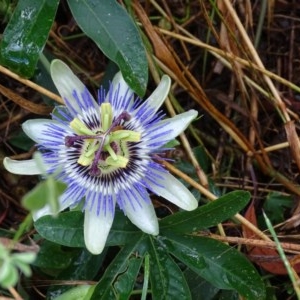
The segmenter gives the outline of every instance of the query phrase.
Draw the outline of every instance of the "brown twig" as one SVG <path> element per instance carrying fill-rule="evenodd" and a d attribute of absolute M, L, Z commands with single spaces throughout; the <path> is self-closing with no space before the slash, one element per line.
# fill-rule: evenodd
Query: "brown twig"
<path fill-rule="evenodd" d="M 63 100 L 57 95 L 44 88 L 37 84 L 27 79 L 25 79 L 21 77 L 15 73 L 0 65 L 0 72 L 18 81 L 31 88 L 44 95 L 61 104 L 64 104 Z"/>

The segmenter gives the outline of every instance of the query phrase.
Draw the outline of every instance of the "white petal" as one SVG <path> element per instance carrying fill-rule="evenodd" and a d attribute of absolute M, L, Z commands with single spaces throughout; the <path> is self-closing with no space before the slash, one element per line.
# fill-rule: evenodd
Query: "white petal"
<path fill-rule="evenodd" d="M 78 200 L 76 198 L 76 194 L 75 196 L 71 198 L 67 198 L 68 194 L 67 195 L 66 192 L 62 194 L 59 199 L 59 212 L 63 211 L 71 206 L 74 202 L 74 200 Z M 35 221 L 40 218 L 46 215 L 52 215 L 52 213 L 49 205 L 45 205 L 44 207 L 38 210 L 37 210 L 32 213 L 33 217 L 34 222 Z"/>
<path fill-rule="evenodd" d="M 62 129 L 62 131 L 67 130 L 69 129 L 60 123 L 54 120 L 44 119 L 33 119 L 27 121 L 22 124 L 22 128 L 25 133 L 33 140 L 37 143 L 41 143 L 45 141 L 45 137 L 47 137 L 47 134 L 45 134 L 45 131 L 49 131 L 49 125 L 54 124 Z M 52 136 L 50 140 L 55 141 L 55 137 Z"/>
<path fill-rule="evenodd" d="M 110 90 L 107 94 L 105 98 L 105 102 L 109 102 L 113 104 L 114 108 L 122 108 L 123 110 L 128 108 L 132 106 L 134 101 L 133 92 L 125 81 L 123 77 L 121 72 L 117 72 L 112 81 L 112 84 Z M 122 96 L 122 101 L 129 99 L 131 99 L 128 104 L 130 104 L 126 107 L 125 108 L 122 104 L 125 102 L 120 102 Z"/>
<path fill-rule="evenodd" d="M 36 175 L 41 174 L 41 170 L 38 167 L 35 160 L 31 159 L 32 160 L 25 160 L 21 161 L 17 160 L 13 160 L 7 157 L 5 157 L 3 161 L 3 164 L 4 166 L 9 172 L 20 175 Z"/>
<path fill-rule="evenodd" d="M 190 211 L 195 209 L 198 207 L 198 203 L 193 195 L 181 182 L 168 172 L 160 172 L 156 170 L 151 170 L 151 172 L 156 174 L 161 178 L 157 185 L 151 181 L 146 180 L 150 187 L 152 188 L 153 192 L 162 197 L 173 203 L 179 207 L 185 210 Z"/>
<path fill-rule="evenodd" d="M 163 75 L 159 84 L 157 87 L 153 92 L 145 101 L 136 111 L 138 111 L 146 109 L 151 108 L 151 113 L 147 114 L 147 119 L 151 118 L 157 111 L 161 106 L 166 98 L 169 92 L 171 84 L 171 80 L 169 76 L 167 75 Z"/>
<path fill-rule="evenodd" d="M 112 81 L 113 90 L 119 89 L 118 90 L 120 95 L 125 95 L 128 90 L 129 90 L 132 95 L 133 93 L 133 91 L 131 90 L 126 82 L 123 77 L 121 72 L 117 72 Z"/>
<path fill-rule="evenodd" d="M 105 215 L 102 211 L 98 216 L 94 210 L 85 209 L 84 226 L 84 234 L 85 244 L 87 248 L 91 253 L 96 255 L 101 253 L 103 250 L 111 227 L 113 222 L 114 214 L 111 212 L 107 212 Z"/>
<path fill-rule="evenodd" d="M 79 97 L 84 92 L 88 94 L 92 100 L 93 96 L 87 91 L 85 86 L 77 77 L 67 65 L 60 60 L 56 59 L 51 62 L 50 70 L 52 79 L 56 87 L 64 101 L 67 100 L 66 104 L 71 114 L 74 115 L 74 109 L 80 115 L 82 110 L 80 107 L 76 99 L 74 98 L 73 93 L 76 91 Z M 95 100 L 93 100 L 91 103 L 97 111 L 98 106 Z"/>
<path fill-rule="evenodd" d="M 165 143 L 173 139 L 183 132 L 189 125 L 192 121 L 194 119 L 197 117 L 198 113 L 196 110 L 189 110 L 189 111 L 179 114 L 171 118 L 165 119 L 159 122 L 154 126 L 150 129 L 150 133 L 147 137 L 148 140 L 150 140 L 151 144 L 154 143 L 160 142 Z"/>
<path fill-rule="evenodd" d="M 35 221 L 42 217 L 47 215 L 51 215 L 50 205 L 49 207 L 49 205 L 45 205 L 44 207 L 38 210 L 34 211 L 33 210 L 32 217 L 33 215 L 33 220 Z"/>
<path fill-rule="evenodd" d="M 130 221 L 144 232 L 153 235 L 158 235 L 159 231 L 158 220 L 152 203 L 150 199 L 145 199 L 146 195 L 145 194 L 143 199 L 136 191 L 135 196 L 138 203 L 135 203 L 134 208 L 129 201 L 124 200 L 124 205 L 122 208 L 124 212 L 130 220 Z"/>
<path fill-rule="evenodd" d="M 163 75 L 159 84 L 152 94 L 146 99 L 145 104 L 149 105 L 150 106 L 157 111 L 161 106 L 166 98 L 169 92 L 171 84 L 171 80 L 169 76 L 167 75 Z"/>

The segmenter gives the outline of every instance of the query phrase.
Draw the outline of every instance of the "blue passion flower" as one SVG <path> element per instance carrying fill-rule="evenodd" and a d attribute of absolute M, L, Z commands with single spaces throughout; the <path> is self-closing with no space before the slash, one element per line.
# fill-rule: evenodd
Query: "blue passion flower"
<path fill-rule="evenodd" d="M 26 134 L 37 143 L 48 173 L 58 173 L 57 178 L 67 184 L 67 190 L 59 197 L 60 211 L 75 206 L 84 198 L 84 238 L 87 249 L 94 254 L 100 254 L 104 247 L 113 221 L 116 203 L 120 207 L 130 220 L 134 224 L 146 233 L 155 235 L 159 233 L 158 221 L 148 191 L 163 197 L 184 210 L 194 210 L 197 206 L 197 201 L 188 189 L 159 163 L 159 159 L 164 150 L 164 145 L 184 131 L 197 114 L 196 110 L 190 110 L 171 118 L 165 118 L 159 109 L 164 101 L 170 89 L 170 78 L 164 75 L 154 92 L 143 102 L 139 99 L 135 99 L 133 92 L 125 82 L 120 72 L 116 74 L 106 95 L 103 89 L 99 90 L 97 102 L 84 85 L 74 74 L 66 64 L 59 60 L 54 60 L 51 64 L 51 77 L 66 105 L 56 107 L 51 119 L 35 119 L 26 121 L 22 126 Z M 5 158 L 4 165 L 8 171 L 18 174 L 41 174 L 41 170 L 34 160 L 20 161 Z M 50 207 L 46 206 L 34 213 L 34 220 L 51 213 Z"/>

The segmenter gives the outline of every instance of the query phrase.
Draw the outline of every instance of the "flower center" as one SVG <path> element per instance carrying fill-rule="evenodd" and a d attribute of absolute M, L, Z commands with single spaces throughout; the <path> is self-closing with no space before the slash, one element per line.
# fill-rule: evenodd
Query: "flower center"
<path fill-rule="evenodd" d="M 126 142 L 139 142 L 142 134 L 131 130 L 124 130 L 121 124 L 124 121 L 129 121 L 130 115 L 125 111 L 121 113 L 118 117 L 113 120 L 113 111 L 110 103 L 102 103 L 100 107 L 101 127 L 97 130 L 92 130 L 85 125 L 80 119 L 75 118 L 70 122 L 70 126 L 76 134 L 75 136 L 65 136 L 65 145 L 68 147 L 72 147 L 78 141 L 84 141 L 81 149 L 81 153 L 77 161 L 81 166 L 90 166 L 89 174 L 93 176 L 99 176 L 101 171 L 111 167 L 116 168 L 125 168 L 128 163 L 128 152 L 126 146 Z"/>

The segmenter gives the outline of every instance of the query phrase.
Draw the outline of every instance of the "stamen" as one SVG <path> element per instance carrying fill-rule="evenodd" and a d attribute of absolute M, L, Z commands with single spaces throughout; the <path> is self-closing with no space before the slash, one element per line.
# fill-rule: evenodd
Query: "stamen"
<path fill-rule="evenodd" d="M 113 141 L 119 140 L 131 142 L 139 142 L 141 139 L 141 134 L 142 133 L 129 130 L 119 130 L 112 132 L 110 136 L 110 140 Z"/>
<path fill-rule="evenodd" d="M 105 132 L 110 128 L 112 124 L 112 120 L 113 116 L 112 107 L 110 103 L 102 103 L 100 107 L 101 121 L 102 130 Z"/>
<path fill-rule="evenodd" d="M 87 127 L 82 121 L 77 118 L 74 118 L 70 123 L 70 127 L 79 135 L 83 134 L 84 135 L 94 135 L 94 132 Z"/>
<path fill-rule="evenodd" d="M 115 152 L 114 151 L 111 146 L 110 147 L 109 145 L 105 147 L 107 152 L 108 152 L 114 161 L 118 160 L 117 159 L 117 156 Z"/>
<path fill-rule="evenodd" d="M 116 166 L 121 168 L 125 168 L 127 165 L 129 160 L 128 159 L 128 158 L 121 156 L 117 155 L 115 159 L 111 156 L 108 157 L 105 161 L 108 165 L 112 166 Z"/>

